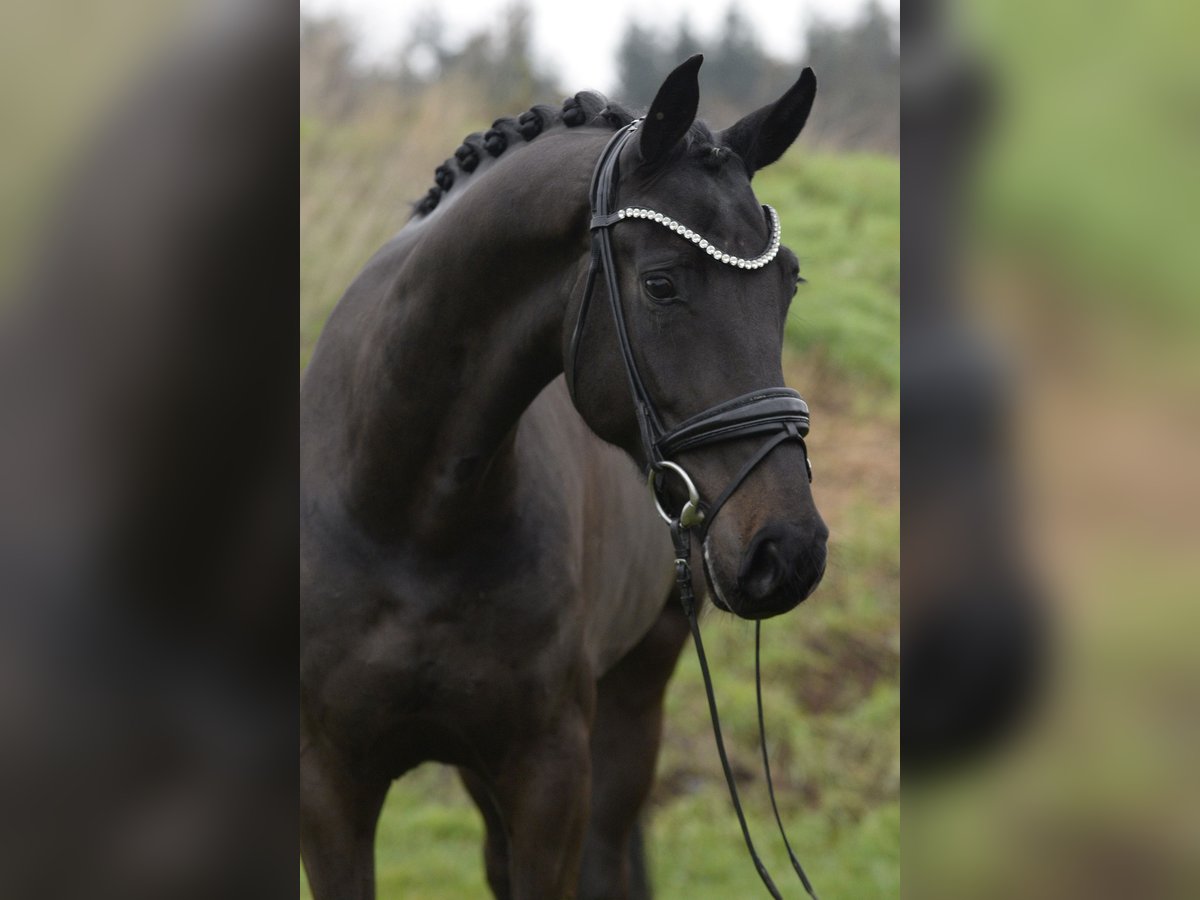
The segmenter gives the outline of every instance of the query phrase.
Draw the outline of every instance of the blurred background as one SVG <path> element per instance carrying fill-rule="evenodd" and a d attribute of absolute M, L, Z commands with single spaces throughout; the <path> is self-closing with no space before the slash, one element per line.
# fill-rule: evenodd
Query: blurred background
<path fill-rule="evenodd" d="M 665 74 L 692 53 L 703 52 L 700 114 L 718 129 L 778 97 L 809 64 L 818 74 L 817 100 L 805 132 L 783 159 L 754 178 L 759 199 L 780 211 L 785 242 L 798 253 L 805 278 L 788 321 L 785 373 L 813 406 L 814 496 L 833 533 L 826 581 L 812 601 L 764 629 L 765 704 L 778 796 L 795 846 L 822 897 L 893 897 L 899 894 L 899 325 L 900 319 L 899 36 L 896 4 L 834 0 L 797 4 L 704 2 L 614 3 L 604 9 L 546 2 L 433 5 L 308 0 L 301 4 L 300 363 L 303 368 L 327 315 L 370 254 L 405 222 L 441 163 L 468 134 L 538 103 L 556 104 L 580 90 L 596 90 L 635 108 L 647 106 Z M 757 897 L 762 888 L 743 847 L 716 755 L 698 669 L 689 649 L 669 693 L 665 739 L 648 825 L 650 865 L 660 898 Z M 395 783 L 376 840 L 380 897 L 488 897 L 483 877 L 481 821 L 451 772 L 431 764 Z M 759 766 L 753 680 L 753 631 L 746 623 L 711 615 L 706 633 L 726 732 L 756 839 L 769 867 L 781 878 L 790 866 L 774 828 Z"/>
<path fill-rule="evenodd" d="M 0 8 L 0 466 L 0 897 L 253 898 L 295 895 L 296 714 L 296 266 L 297 16 L 263 0 L 224 4 L 146 0 L 49 0 Z"/>
<path fill-rule="evenodd" d="M 1200 655 L 1196 650 L 1200 592 L 1200 332 L 1200 217 L 1200 71 L 1194 63 L 1200 12 L 1180 3 L 1108 4 L 973 1 L 960 3 L 905 2 L 903 15 L 904 317 L 904 895 L 915 898 L 1179 898 L 1200 896 L 1200 782 L 1195 773 L 1200 727 Z"/>

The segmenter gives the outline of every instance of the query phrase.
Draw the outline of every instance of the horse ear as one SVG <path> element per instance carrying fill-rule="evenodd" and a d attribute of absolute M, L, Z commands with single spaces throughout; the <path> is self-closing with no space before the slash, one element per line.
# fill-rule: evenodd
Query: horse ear
<path fill-rule="evenodd" d="M 806 67 L 795 84 L 777 101 L 749 114 L 719 135 L 720 141 L 739 155 L 746 163 L 752 173 L 776 161 L 796 139 L 807 120 L 815 97 L 816 79 L 812 69 Z"/>
<path fill-rule="evenodd" d="M 659 163 L 687 132 L 695 118 L 699 100 L 698 71 L 703 61 L 702 54 L 696 54 L 681 64 L 668 75 L 660 87 L 640 128 L 640 147 L 643 163 L 651 165 Z"/>

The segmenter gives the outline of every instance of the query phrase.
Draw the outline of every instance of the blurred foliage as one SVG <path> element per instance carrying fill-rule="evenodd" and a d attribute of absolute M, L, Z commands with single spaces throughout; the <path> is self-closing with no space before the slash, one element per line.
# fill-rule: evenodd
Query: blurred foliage
<path fill-rule="evenodd" d="M 896 37 L 897 23 L 874 1 L 865 4 L 858 20 L 844 27 L 816 17 L 808 27 L 805 42 L 807 49 L 805 62 L 818 74 L 819 104 L 814 106 L 813 127 L 829 142 L 841 147 L 874 149 L 898 153 L 900 148 L 900 53 Z"/>
<path fill-rule="evenodd" d="M 300 100 L 302 113 L 330 121 L 346 121 L 379 107 L 406 110 L 426 92 L 439 92 L 446 84 L 455 84 L 476 98 L 479 106 L 499 115 L 523 110 L 534 103 L 558 100 L 561 89 L 536 60 L 532 45 L 532 14 L 528 6 L 518 2 L 506 7 L 501 29 L 494 32 L 485 27 L 469 33 L 458 48 L 452 48 L 446 26 L 435 7 L 424 12 L 391 66 L 364 68 L 355 64 L 355 47 L 349 26 L 340 18 L 303 16 L 301 22 Z"/>
<path fill-rule="evenodd" d="M 1047 5 L 1021 0 L 1015 3 L 977 2 L 967 8 L 973 46 L 995 79 L 995 118 L 978 182 L 980 226 L 992 249 L 1017 250 L 1031 263 L 1073 283 L 1076 299 L 1083 295 L 1096 309 L 1130 313 L 1141 326 L 1157 322 L 1158 330 L 1200 326 L 1200 283 L 1194 262 L 1200 231 L 1195 205 L 1200 197 L 1200 170 L 1195 166 L 1200 117 L 1200 69 L 1196 65 L 1194 38 L 1200 25 L 1200 6 L 1160 3 L 1108 5 L 1100 16 L 1089 3 L 1075 2 Z"/>
<path fill-rule="evenodd" d="M 868 389 L 881 386 L 898 393 L 900 381 L 900 304 L 900 171 L 895 159 L 858 154 L 837 156 L 791 153 L 755 177 L 755 190 L 761 200 L 774 206 L 780 214 L 785 242 L 798 254 L 805 283 L 800 286 L 788 316 L 787 337 L 791 347 L 814 363 L 822 362 L 842 380 Z"/>
<path fill-rule="evenodd" d="M 807 128 L 810 141 L 831 149 L 899 153 L 899 62 L 898 23 L 873 0 L 846 25 L 815 16 L 796 38 L 797 53 L 790 59 L 776 59 L 767 54 L 750 18 L 731 3 L 716 34 L 698 35 L 685 15 L 672 30 L 659 31 L 629 19 L 616 51 L 619 82 L 612 99 L 639 109 L 647 107 L 668 71 L 692 54 L 702 52 L 707 59 L 701 73 L 701 115 L 719 127 L 776 98 L 795 81 L 802 67 L 810 64 L 818 75 L 818 99 Z M 519 0 L 504 8 L 501 27 L 493 32 L 485 26 L 464 35 L 451 35 L 436 6 L 423 11 L 391 63 L 367 68 L 356 64 L 350 29 L 340 18 L 304 16 L 301 31 L 301 106 L 304 113 L 340 121 L 379 103 L 402 105 L 423 92 L 452 81 L 468 87 L 494 115 L 517 112 L 537 102 L 551 102 L 593 85 L 558 85 L 538 59 L 532 41 L 532 10 Z"/>
<path fill-rule="evenodd" d="M 818 78 L 818 97 L 807 130 L 810 140 L 827 147 L 895 153 L 899 152 L 899 50 L 896 21 L 874 0 L 864 6 L 857 19 L 844 25 L 814 16 L 796 43 L 805 49 L 795 59 L 775 60 L 767 55 L 751 23 L 734 3 L 729 6 L 718 34 L 710 41 L 698 41 L 686 16 L 680 20 L 673 34 L 652 30 L 631 19 L 616 52 L 620 79 L 617 98 L 639 107 L 648 106 L 667 72 L 692 53 L 704 52 L 706 60 L 701 72 L 701 115 L 720 125 L 728 124 L 749 110 L 772 102 L 794 81 L 803 66 L 813 66 Z"/>
<path fill-rule="evenodd" d="M 694 53 L 706 53 L 702 99 L 705 111 L 729 107 L 745 110 L 769 101 L 769 92 L 778 93 L 780 73 L 773 71 L 750 22 L 736 5 L 731 5 L 726 12 L 719 35 L 715 40 L 706 42 L 696 38 L 686 17 L 681 19 L 673 36 L 658 33 L 630 19 L 616 52 L 619 78 L 618 99 L 641 108 L 648 106 L 667 72 Z"/>

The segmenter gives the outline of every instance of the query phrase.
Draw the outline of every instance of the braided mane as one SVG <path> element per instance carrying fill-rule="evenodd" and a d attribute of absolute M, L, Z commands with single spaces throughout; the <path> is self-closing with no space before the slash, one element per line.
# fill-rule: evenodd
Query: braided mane
<path fill-rule="evenodd" d="M 635 115 L 596 92 L 586 91 L 565 99 L 560 108 L 539 104 L 514 118 L 508 117 L 497 119 L 489 130 L 468 135 L 450 158 L 437 167 L 434 174 L 435 185 L 414 205 L 414 217 L 428 214 L 436 208 L 442 196 L 451 190 L 458 178 L 474 172 L 482 160 L 488 157 L 498 157 L 515 144 L 531 141 L 546 130 L 560 124 L 573 128 L 587 125 L 608 128 L 615 131 L 631 122 Z"/>

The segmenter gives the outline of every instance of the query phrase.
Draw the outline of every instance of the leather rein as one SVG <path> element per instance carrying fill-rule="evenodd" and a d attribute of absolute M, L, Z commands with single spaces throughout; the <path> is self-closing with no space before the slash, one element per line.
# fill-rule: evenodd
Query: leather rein
<path fill-rule="evenodd" d="M 698 623 L 691 565 L 691 532 L 695 530 L 703 543 L 716 515 L 754 469 L 784 442 L 797 441 L 803 449 L 809 481 L 813 479 L 804 438 L 809 432 L 809 407 L 796 391 L 779 387 L 764 388 L 716 405 L 670 428 L 665 427 L 641 378 L 632 348 L 620 296 L 611 231 L 619 222 L 635 218 L 652 218 L 699 246 L 721 262 L 743 268 L 758 268 L 773 260 L 779 241 L 778 219 L 773 210 L 763 207 L 773 227 L 771 247 L 755 260 L 730 259 L 681 224 L 652 211 L 633 208 L 616 210 L 620 155 L 643 121 L 639 118 L 614 133 L 594 168 L 590 191 L 591 260 L 584 293 L 564 367 L 569 390 L 575 397 L 577 355 L 594 291 L 602 273 L 637 418 L 649 485 L 659 514 L 669 526 L 675 550 L 676 579 L 679 598 L 690 627 L 703 676 L 716 744 L 730 793 L 748 851 L 762 881 L 774 900 L 783 899 L 753 844 L 724 744 L 711 678 Z M 725 441 L 760 435 L 766 438 L 712 503 L 704 502 L 686 470 L 672 459 L 677 454 Z M 756 622 L 755 661 L 757 708 L 763 762 L 772 808 L 791 862 L 809 896 L 816 900 L 816 893 L 789 843 L 776 803 L 766 745 L 761 686 L 760 646 L 761 622 Z M 664 476 L 669 473 L 681 480 L 688 497 L 678 514 L 668 513 L 661 490 Z"/>

